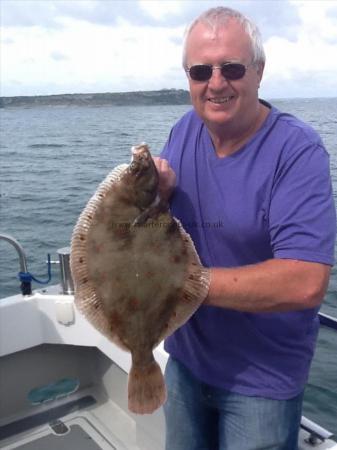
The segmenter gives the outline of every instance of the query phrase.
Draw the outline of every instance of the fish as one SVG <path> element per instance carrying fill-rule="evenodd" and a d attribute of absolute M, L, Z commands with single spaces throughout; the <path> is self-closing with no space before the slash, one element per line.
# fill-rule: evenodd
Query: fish
<path fill-rule="evenodd" d="M 153 355 L 154 348 L 163 340 L 186 322 L 195 312 L 207 296 L 210 281 L 209 269 L 202 265 L 192 240 L 179 221 L 171 214 L 168 202 L 159 195 L 159 175 L 148 145 L 144 143 L 131 147 L 131 163 L 119 165 L 112 170 L 98 187 L 78 218 L 71 237 L 70 263 L 74 286 L 76 307 L 92 325 L 117 346 L 131 353 L 131 366 L 128 378 L 128 407 L 131 412 L 139 414 L 151 414 L 165 402 L 167 394 L 163 374 Z"/>

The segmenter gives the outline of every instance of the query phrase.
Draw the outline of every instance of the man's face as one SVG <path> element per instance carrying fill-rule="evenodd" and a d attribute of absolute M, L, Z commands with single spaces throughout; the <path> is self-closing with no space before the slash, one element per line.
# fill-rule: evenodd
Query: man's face
<path fill-rule="evenodd" d="M 243 78 L 231 81 L 224 78 L 219 69 L 214 69 L 211 78 L 207 81 L 195 81 L 189 78 L 191 100 L 196 111 L 209 127 L 229 125 L 240 128 L 240 120 L 249 120 L 250 115 L 255 118 L 258 101 L 258 88 L 263 72 L 263 66 L 249 65 Z M 247 66 L 252 63 L 253 55 L 250 40 L 240 24 L 235 19 L 229 19 L 228 23 L 215 31 L 200 22 L 192 29 L 186 44 L 186 60 L 188 68 L 196 64 L 210 64 L 218 66 L 226 62 L 238 62 Z"/>

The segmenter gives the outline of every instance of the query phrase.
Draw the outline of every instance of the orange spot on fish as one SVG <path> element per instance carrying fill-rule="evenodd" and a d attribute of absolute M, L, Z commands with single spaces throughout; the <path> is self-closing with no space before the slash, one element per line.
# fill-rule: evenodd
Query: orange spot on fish
<path fill-rule="evenodd" d="M 110 326 L 111 330 L 112 330 L 121 326 L 122 324 L 122 319 L 120 314 L 116 311 L 112 311 L 110 315 Z"/>
<path fill-rule="evenodd" d="M 104 245 L 103 243 L 99 244 L 95 244 L 94 246 L 94 249 L 96 253 L 101 253 L 102 249 L 103 249 Z"/>
<path fill-rule="evenodd" d="M 100 278 L 102 283 L 106 281 L 107 281 L 108 277 L 107 273 L 106 272 L 102 272 L 102 275 L 101 273 Z"/>
<path fill-rule="evenodd" d="M 116 238 L 126 238 L 129 234 L 129 233 L 128 229 L 124 228 L 117 228 L 113 230 L 113 233 Z"/>
<path fill-rule="evenodd" d="M 175 255 L 171 257 L 170 260 L 172 263 L 176 263 L 176 264 L 180 262 L 181 261 L 181 257 L 179 255 Z"/>
<path fill-rule="evenodd" d="M 161 254 L 162 250 L 162 247 L 160 243 L 156 243 L 152 245 L 152 251 L 156 254 Z"/>
<path fill-rule="evenodd" d="M 128 303 L 128 309 L 133 312 L 138 310 L 140 306 L 140 300 L 137 298 L 131 298 Z"/>

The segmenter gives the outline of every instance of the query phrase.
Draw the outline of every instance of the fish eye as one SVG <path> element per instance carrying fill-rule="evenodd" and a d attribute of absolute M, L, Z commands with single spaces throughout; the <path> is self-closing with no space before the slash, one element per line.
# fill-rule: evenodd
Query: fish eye
<path fill-rule="evenodd" d="M 135 171 L 137 171 L 139 165 L 138 162 L 133 160 L 130 165 L 129 168 L 130 166 L 130 170 L 134 172 Z"/>

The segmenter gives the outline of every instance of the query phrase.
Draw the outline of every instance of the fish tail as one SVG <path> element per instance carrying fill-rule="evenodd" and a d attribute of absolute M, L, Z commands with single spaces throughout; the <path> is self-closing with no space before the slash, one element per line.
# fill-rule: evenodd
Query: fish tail
<path fill-rule="evenodd" d="M 142 367 L 132 365 L 129 375 L 128 386 L 128 407 L 130 411 L 139 414 L 151 414 L 163 404 L 166 400 L 166 389 L 163 375 L 159 365 L 156 361 L 152 361 L 150 364 Z"/>

